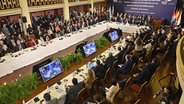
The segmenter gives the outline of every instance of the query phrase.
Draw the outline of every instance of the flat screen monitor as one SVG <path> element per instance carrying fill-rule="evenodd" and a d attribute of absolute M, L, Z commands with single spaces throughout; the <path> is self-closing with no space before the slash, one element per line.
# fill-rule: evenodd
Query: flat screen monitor
<path fill-rule="evenodd" d="M 109 34 L 109 35 L 112 42 L 118 39 L 118 35 L 117 31 L 114 31 Z"/>
<path fill-rule="evenodd" d="M 94 63 L 92 62 L 89 63 L 89 68 L 92 69 L 94 68 Z"/>
<path fill-rule="evenodd" d="M 84 46 L 83 47 L 84 52 L 86 57 L 96 52 L 96 46 L 94 42 L 92 42 Z"/>
<path fill-rule="evenodd" d="M 61 63 L 59 59 L 56 60 L 40 68 L 39 69 L 41 75 L 44 82 L 46 82 L 52 78 L 56 76 L 62 72 L 63 72 L 63 69 Z"/>

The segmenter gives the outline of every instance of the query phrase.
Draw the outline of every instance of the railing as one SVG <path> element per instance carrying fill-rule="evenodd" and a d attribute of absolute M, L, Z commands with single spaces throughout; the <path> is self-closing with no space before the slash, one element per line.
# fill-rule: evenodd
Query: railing
<path fill-rule="evenodd" d="M 19 8 L 20 7 L 19 0 L 0 0 L 0 10 L 11 9 L 15 8 Z"/>
<path fill-rule="evenodd" d="M 88 0 L 68 0 L 68 2 L 75 2 L 86 1 L 90 1 Z"/>
<path fill-rule="evenodd" d="M 177 69 L 177 73 L 179 80 L 182 90 L 184 90 L 184 35 L 181 40 L 178 42 L 176 54 L 177 57 L 176 62 Z M 181 97 L 180 101 L 182 99 Z M 182 96 L 184 97 L 183 94 Z"/>
<path fill-rule="evenodd" d="M 180 51 L 181 56 L 183 64 L 184 64 L 184 38 L 181 42 Z M 183 69 L 183 71 L 184 71 L 184 70 Z"/>
<path fill-rule="evenodd" d="M 27 0 L 28 4 L 28 6 L 35 6 L 48 5 L 53 4 L 64 3 L 64 0 Z"/>

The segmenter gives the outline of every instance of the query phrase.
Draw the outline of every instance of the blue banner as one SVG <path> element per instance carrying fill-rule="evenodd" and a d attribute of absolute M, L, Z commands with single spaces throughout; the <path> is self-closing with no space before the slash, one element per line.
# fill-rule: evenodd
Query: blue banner
<path fill-rule="evenodd" d="M 177 2 L 177 0 L 117 0 L 114 5 L 115 7 L 115 15 L 118 12 L 122 13 L 120 12 L 131 14 L 145 15 L 149 15 L 154 17 L 163 18 L 167 19 L 167 21 L 170 21 L 172 17 L 172 14 L 176 6 Z"/>

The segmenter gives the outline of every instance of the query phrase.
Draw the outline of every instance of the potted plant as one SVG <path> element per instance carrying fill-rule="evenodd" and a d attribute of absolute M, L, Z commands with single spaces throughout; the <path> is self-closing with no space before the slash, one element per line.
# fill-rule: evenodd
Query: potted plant
<path fill-rule="evenodd" d="M 97 48 L 98 49 L 102 49 L 103 47 L 103 46 L 100 41 L 99 39 L 94 41 Z"/>
<path fill-rule="evenodd" d="M 105 46 L 109 43 L 108 39 L 105 37 L 103 37 L 99 39 L 102 45 Z"/>
<path fill-rule="evenodd" d="M 74 62 L 79 62 L 83 59 L 83 55 L 80 49 L 76 51 L 78 52 L 76 53 L 74 53 Z"/>
<path fill-rule="evenodd" d="M 59 57 L 60 60 L 62 64 L 64 69 L 68 69 L 71 65 L 70 60 L 68 57 Z"/>

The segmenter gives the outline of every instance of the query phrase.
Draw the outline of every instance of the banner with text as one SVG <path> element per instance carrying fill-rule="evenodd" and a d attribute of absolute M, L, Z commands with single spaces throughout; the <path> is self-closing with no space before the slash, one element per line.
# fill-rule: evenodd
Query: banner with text
<path fill-rule="evenodd" d="M 131 14 L 150 15 L 154 17 L 163 18 L 167 19 L 169 21 L 171 20 L 172 14 L 176 6 L 177 2 L 177 0 L 117 0 L 115 4 L 114 4 L 116 12 L 114 13 L 121 12 L 119 11 Z"/>

